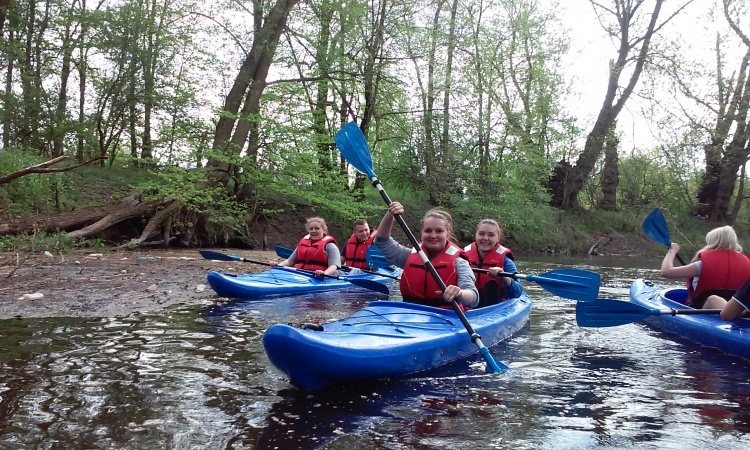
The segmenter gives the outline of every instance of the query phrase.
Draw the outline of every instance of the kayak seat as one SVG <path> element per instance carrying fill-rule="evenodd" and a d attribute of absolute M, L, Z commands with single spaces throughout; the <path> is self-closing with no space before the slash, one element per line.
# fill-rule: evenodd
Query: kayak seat
<path fill-rule="evenodd" d="M 686 289 L 680 288 L 676 288 L 678 289 L 673 289 L 667 290 L 664 294 L 665 297 L 673 301 L 680 303 L 684 305 L 688 305 L 690 303 L 688 294 Z"/>
<path fill-rule="evenodd" d="M 480 291 L 480 300 L 477 308 L 495 305 L 501 302 L 500 297 L 500 288 L 498 284 L 495 280 L 489 280 Z"/>

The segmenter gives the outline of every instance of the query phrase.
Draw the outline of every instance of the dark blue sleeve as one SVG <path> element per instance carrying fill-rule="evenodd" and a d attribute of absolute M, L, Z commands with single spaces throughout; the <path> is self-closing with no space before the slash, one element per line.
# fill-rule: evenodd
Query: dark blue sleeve
<path fill-rule="evenodd" d="M 505 287 L 507 298 L 513 298 L 521 296 L 523 292 L 523 288 L 519 281 L 515 279 L 511 279 L 511 287 Z M 518 272 L 517 268 L 513 260 L 506 256 L 504 260 L 504 264 L 503 271 L 510 273 L 514 273 Z"/>

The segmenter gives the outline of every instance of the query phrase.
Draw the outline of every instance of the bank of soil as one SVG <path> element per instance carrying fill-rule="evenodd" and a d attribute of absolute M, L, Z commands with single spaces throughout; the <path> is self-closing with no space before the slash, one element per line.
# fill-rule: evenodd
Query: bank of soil
<path fill-rule="evenodd" d="M 206 275 L 210 269 L 232 273 L 257 272 L 268 268 L 265 266 L 240 262 L 222 262 L 203 259 L 195 248 L 157 251 L 119 252 L 113 251 L 58 254 L 32 254 L 0 253 L 0 319 L 46 317 L 110 317 L 157 310 L 180 304 L 191 305 L 209 304 L 221 300 L 207 284 Z M 258 261 L 277 259 L 275 252 L 239 250 L 228 250 L 227 253 Z"/>

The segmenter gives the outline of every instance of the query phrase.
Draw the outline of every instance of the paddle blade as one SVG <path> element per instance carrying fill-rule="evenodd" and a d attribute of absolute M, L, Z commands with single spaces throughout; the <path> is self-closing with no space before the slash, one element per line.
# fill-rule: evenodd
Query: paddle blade
<path fill-rule="evenodd" d="M 543 288 L 553 294 L 561 297 L 586 302 L 593 301 L 597 299 L 600 286 L 600 275 L 595 272 L 577 269 L 561 269 L 547 272 L 539 276 L 530 275 L 525 277 L 527 280 L 535 282 Z"/>
<path fill-rule="evenodd" d="M 366 262 L 370 267 L 377 268 L 390 268 L 392 265 L 382 254 L 376 247 L 372 245 L 368 247 L 366 255 Z"/>
<path fill-rule="evenodd" d="M 199 253 L 206 259 L 221 261 L 242 261 L 242 258 L 240 257 L 219 252 L 208 250 L 199 250 Z"/>
<path fill-rule="evenodd" d="M 644 221 L 642 226 L 645 233 L 652 241 L 656 242 L 668 247 L 671 247 L 671 240 L 668 226 L 664 216 L 659 208 L 654 208 Z"/>
<path fill-rule="evenodd" d="M 487 365 L 485 370 L 489 373 L 503 373 L 508 371 L 509 367 L 503 363 L 493 357 L 489 351 L 490 350 L 485 347 L 480 348 L 480 353 L 485 360 Z"/>
<path fill-rule="evenodd" d="M 282 258 L 288 258 L 292 255 L 293 251 L 293 250 L 280 246 L 276 245 L 278 246 L 275 246 L 276 255 Z"/>
<path fill-rule="evenodd" d="M 630 302 L 607 299 L 599 299 L 592 302 L 578 302 L 576 306 L 576 320 L 578 325 L 582 327 L 608 327 L 621 325 L 631 323 L 642 320 L 650 316 L 661 314 L 660 310 L 643 307 Z"/>
<path fill-rule="evenodd" d="M 389 295 L 390 291 L 388 287 L 384 284 L 373 280 L 350 278 L 344 277 L 347 281 L 359 287 L 375 291 L 385 295 Z"/>
<path fill-rule="evenodd" d="M 356 169 L 371 178 L 375 177 L 371 155 L 369 147 L 365 137 L 355 122 L 349 122 L 340 129 L 336 134 L 334 138 L 336 144 L 343 157 Z"/>

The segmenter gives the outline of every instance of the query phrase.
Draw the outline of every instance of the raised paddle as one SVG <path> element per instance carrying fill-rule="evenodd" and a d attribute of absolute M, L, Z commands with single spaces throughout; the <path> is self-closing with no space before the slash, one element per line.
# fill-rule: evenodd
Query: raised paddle
<path fill-rule="evenodd" d="M 209 250 L 200 250 L 199 253 L 206 259 L 222 261 L 237 261 L 251 263 L 285 269 L 313 275 L 315 271 L 303 269 L 299 269 L 282 266 L 274 266 L 266 262 L 252 260 L 242 257 Z M 390 295 L 390 290 L 385 284 L 372 280 L 353 278 L 342 277 L 333 275 L 323 274 L 322 277 L 346 281 L 359 287 L 379 292 L 386 295 Z"/>
<path fill-rule="evenodd" d="M 378 191 L 387 205 L 392 204 L 391 200 L 383 188 L 381 183 L 374 172 L 370 150 L 365 137 L 355 122 L 350 122 L 337 132 L 334 139 L 341 154 L 353 167 L 367 176 Z M 478 347 L 480 353 L 486 361 L 488 372 L 501 373 L 507 371 L 508 367 L 495 359 L 481 341 L 481 337 L 475 331 L 454 299 L 451 303 L 453 309 L 469 334 L 473 343 Z M 395 217 L 413 247 L 418 253 L 425 266 L 440 287 L 443 292 L 447 287 L 426 255 L 401 215 L 396 215 Z"/>
<path fill-rule="evenodd" d="M 607 299 L 599 299 L 592 302 L 578 302 L 576 306 L 576 320 L 578 325 L 582 327 L 606 327 L 617 326 L 642 320 L 651 316 L 668 315 L 687 315 L 718 314 L 722 311 L 719 309 L 668 309 L 662 310 L 646 307 L 626 301 Z"/>
<path fill-rule="evenodd" d="M 274 247 L 278 257 L 284 258 L 288 258 L 293 254 L 293 250 L 278 245 Z M 361 271 L 376 274 L 387 278 L 391 278 L 395 280 L 399 280 L 399 277 L 388 274 L 375 270 L 359 268 Z M 346 265 L 342 265 L 341 268 L 343 270 L 350 270 L 355 268 Z M 373 247 L 369 247 L 368 250 L 371 248 L 378 250 Z M 384 267 L 390 267 L 388 266 L 381 266 Z"/>
<path fill-rule="evenodd" d="M 600 275 L 594 272 L 577 269 L 560 269 L 547 272 L 540 275 L 526 275 L 518 273 L 499 272 L 499 275 L 516 279 L 521 279 L 534 282 L 551 293 L 564 298 L 581 301 L 593 301 L 597 299 L 600 283 Z M 382 255 L 370 254 L 368 251 L 367 260 L 368 265 L 375 267 L 387 267 L 391 265 Z M 487 269 L 472 268 L 472 271 L 480 273 L 489 273 Z"/>
<path fill-rule="evenodd" d="M 665 217 L 658 207 L 652 210 L 643 222 L 642 226 L 645 233 L 651 240 L 670 248 L 672 243 L 668 226 Z M 681 264 L 685 265 L 684 261 L 678 253 L 676 257 Z"/>

